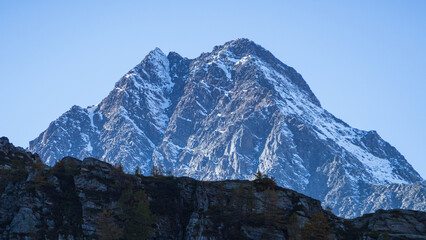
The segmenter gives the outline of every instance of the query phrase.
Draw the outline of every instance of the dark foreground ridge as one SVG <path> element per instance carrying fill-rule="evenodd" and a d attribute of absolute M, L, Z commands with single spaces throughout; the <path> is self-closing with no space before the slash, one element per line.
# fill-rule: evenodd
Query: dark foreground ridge
<path fill-rule="evenodd" d="M 119 239 L 143 239 L 147 237 L 154 239 L 426 239 L 426 213 L 412 210 L 396 210 L 380 211 L 350 220 L 339 218 L 329 211 L 323 209 L 319 201 L 294 191 L 275 186 L 268 181 L 199 181 L 186 177 L 160 176 L 152 177 L 125 174 L 120 167 L 116 167 L 93 158 L 87 158 L 82 161 L 68 157 L 64 158 L 53 167 L 43 165 L 38 156 L 10 144 L 7 138 L 0 138 L 0 239 Z"/>

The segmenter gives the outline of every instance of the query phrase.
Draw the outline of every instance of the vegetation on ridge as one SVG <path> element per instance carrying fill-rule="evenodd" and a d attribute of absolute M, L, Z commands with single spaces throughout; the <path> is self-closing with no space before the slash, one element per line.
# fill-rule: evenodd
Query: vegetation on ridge
<path fill-rule="evenodd" d="M 421 212 L 401 210 L 389 211 L 381 211 L 357 219 L 347 220 L 336 217 L 328 210 L 323 210 L 320 202 L 291 190 L 278 187 L 273 178 L 260 172 L 256 173 L 253 181 L 230 180 L 211 182 L 198 181 L 190 178 L 168 176 L 160 169 L 156 169 L 154 176 L 144 176 L 136 170 L 134 175 L 126 174 L 120 165 L 114 167 L 104 162 L 91 158 L 81 161 L 71 157 L 64 158 L 53 167 L 42 165 L 37 156 L 11 147 L 5 150 L 0 147 L 1 190 L 0 195 L 0 239 L 56 239 L 60 238 L 87 239 L 144 239 L 148 238 L 163 239 L 180 239 L 201 237 L 223 239 L 362 239 L 368 236 L 375 239 L 391 238 L 396 234 L 410 234 L 416 236 L 424 234 L 421 230 L 413 229 L 409 226 L 422 224 L 426 216 Z M 392 229 L 377 229 L 370 223 L 383 220 L 392 222 Z"/>

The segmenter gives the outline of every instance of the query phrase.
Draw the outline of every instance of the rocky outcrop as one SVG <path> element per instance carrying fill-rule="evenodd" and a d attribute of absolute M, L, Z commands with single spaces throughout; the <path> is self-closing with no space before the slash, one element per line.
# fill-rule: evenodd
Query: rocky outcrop
<path fill-rule="evenodd" d="M 399 239 L 403 240 L 414 239 L 426 239 L 426 215 L 422 212 L 403 210 L 394 210 L 388 211 L 380 210 L 372 214 L 368 214 L 358 218 L 346 222 L 346 228 L 350 231 L 356 232 L 358 236 L 363 236 L 363 239 Z M 355 237 L 351 239 L 357 239 Z"/>
<path fill-rule="evenodd" d="M 340 216 L 353 217 L 382 208 L 404 208 L 425 210 L 425 190 L 423 180 L 402 155 L 374 131 L 365 131 L 353 128 L 324 109 L 300 74 L 274 57 L 271 53 L 248 39 L 238 39 L 215 47 L 212 52 L 202 54 L 196 59 L 187 59 L 173 52 L 166 55 L 159 49 L 152 50 L 140 63 L 121 78 L 107 97 L 98 104 L 87 108 L 75 106 L 56 120 L 37 138 L 30 142 L 29 150 L 39 153 L 44 162 L 50 165 L 66 156 L 72 156 L 77 158 L 96 157 L 112 164 L 121 163 L 128 173 L 139 167 L 144 175 L 148 174 L 153 165 L 161 165 L 177 176 L 187 176 L 201 180 L 251 179 L 255 172 L 260 171 L 274 177 L 280 186 L 292 189 L 318 199 Z M 416 194 L 410 189 L 419 189 L 421 194 Z M 372 205 L 367 203 L 373 198 L 377 201 Z M 411 199 L 409 204 L 402 199 Z"/>
<path fill-rule="evenodd" d="M 185 177 L 162 176 L 152 177 L 126 174 L 116 167 L 93 158 L 87 158 L 82 161 L 69 157 L 63 159 L 53 168 L 41 165 L 37 156 L 18 148 L 9 143 L 3 143 L 8 139 L 2 138 L 0 148 L 1 183 L 5 183 L 0 189 L 0 239 L 97 239 L 99 235 L 99 213 L 104 209 L 111 210 L 116 217 L 115 225 L 122 226 L 126 223 L 120 220 L 123 213 L 119 196 L 129 189 L 133 192 L 141 191 L 145 192 L 149 201 L 149 209 L 155 216 L 151 239 L 303 239 L 305 226 L 314 223 L 315 216 L 324 216 L 325 222 L 315 223 L 330 229 L 327 233 L 330 238 L 337 239 L 425 239 L 426 229 L 426 213 L 406 210 L 381 211 L 351 220 L 342 219 L 323 209 L 320 202 L 297 192 L 276 186 L 267 181 L 247 181 L 235 180 L 204 182 Z"/>

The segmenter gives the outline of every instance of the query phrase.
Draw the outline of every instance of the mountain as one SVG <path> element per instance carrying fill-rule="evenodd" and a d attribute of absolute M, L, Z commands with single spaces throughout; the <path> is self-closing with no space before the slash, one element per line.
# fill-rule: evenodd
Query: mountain
<path fill-rule="evenodd" d="M 426 212 L 403 210 L 377 211 L 376 213 L 349 220 L 337 217 L 330 212 L 323 210 L 319 201 L 294 191 L 276 186 L 269 181 L 258 181 L 234 180 L 207 182 L 198 181 L 187 177 L 129 175 L 107 163 L 93 158 L 87 158 L 82 161 L 69 157 L 64 158 L 54 168 L 43 165 L 37 155 L 15 147 L 4 136 L 0 141 L 0 208 L 0 239 L 117 239 L 121 236 L 128 240 L 128 235 L 136 231 L 154 239 L 310 239 L 314 233 L 317 239 L 355 240 L 368 239 L 426 239 Z M 132 228 L 131 222 L 143 216 L 145 221 L 138 222 L 137 228 Z M 146 239 L 139 234 L 137 239 Z M 153 225 L 143 224 L 148 221 Z"/>
<path fill-rule="evenodd" d="M 121 163 L 129 173 L 139 167 L 148 176 L 153 165 L 160 166 L 178 176 L 189 176 L 200 180 L 251 179 L 257 171 L 273 176 L 280 186 L 292 189 L 320 200 L 340 216 L 353 217 L 382 208 L 403 208 L 426 210 L 426 188 L 422 178 L 396 149 L 384 140 L 374 131 L 365 131 L 353 128 L 324 109 L 300 74 L 274 57 L 270 52 L 248 39 L 238 39 L 215 47 L 211 53 L 203 53 L 195 59 L 187 59 L 173 52 L 166 55 L 158 48 L 150 52 L 140 63 L 121 78 L 107 97 L 97 105 L 85 108 L 74 106 L 56 120 L 38 137 L 30 142 L 29 150 L 38 153 L 45 163 L 52 165 L 62 157 L 71 156 L 79 158 L 96 157 L 113 164 Z"/>

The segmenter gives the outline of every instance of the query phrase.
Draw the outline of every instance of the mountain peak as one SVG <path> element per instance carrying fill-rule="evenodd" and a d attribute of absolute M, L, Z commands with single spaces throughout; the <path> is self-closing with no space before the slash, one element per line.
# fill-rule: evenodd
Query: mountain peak
<path fill-rule="evenodd" d="M 227 67 L 220 62 L 225 62 L 227 65 L 232 64 L 252 62 L 256 62 L 261 69 L 258 69 L 266 76 L 271 74 L 275 75 L 272 80 L 272 85 L 275 86 L 285 84 L 281 81 L 285 79 L 298 88 L 311 102 L 321 108 L 321 104 L 304 79 L 295 69 L 284 64 L 271 53 L 260 45 L 249 39 L 245 38 L 240 38 L 235 40 L 229 41 L 222 45 L 214 47 L 212 52 L 207 54 L 203 54 L 198 58 L 202 60 L 207 56 L 210 62 L 215 62 L 220 64 L 222 69 L 230 75 L 229 71 L 226 71 Z M 277 74 L 280 75 L 278 78 Z"/>
<path fill-rule="evenodd" d="M 159 56 L 157 55 L 165 56 L 165 55 L 162 50 L 158 47 L 156 47 L 156 48 L 150 51 L 148 55 L 149 56 L 157 56 L 155 55 Z"/>
<path fill-rule="evenodd" d="M 141 63 L 145 63 L 143 62 L 154 64 L 154 65 L 158 63 L 162 64 L 164 68 L 167 64 L 168 65 L 167 57 L 160 48 L 156 47 L 156 48 L 148 53 L 148 54 Z"/>
<path fill-rule="evenodd" d="M 121 78 L 119 82 L 116 83 L 116 87 L 122 88 L 120 86 L 126 85 L 130 82 L 132 83 L 129 85 L 135 85 L 141 87 L 141 85 L 149 83 L 158 84 L 170 84 L 169 70 L 169 62 L 168 58 L 161 49 L 158 47 L 148 53 L 142 61 Z"/>
<path fill-rule="evenodd" d="M 147 175 L 154 164 L 160 164 L 177 176 L 190 176 L 202 180 L 250 179 L 257 170 L 274 177 L 279 185 L 293 189 L 322 200 L 339 214 L 347 216 L 357 216 L 363 211 L 371 211 L 380 207 L 389 207 L 385 204 L 372 206 L 364 203 L 378 191 L 399 191 L 397 196 L 408 196 L 395 201 L 404 202 L 417 188 L 411 185 L 422 180 L 419 175 L 399 152 L 376 134 L 353 128 L 323 109 L 308 85 L 299 73 L 276 58 L 267 50 L 247 38 L 240 38 L 215 47 L 212 52 L 202 54 L 194 59 L 188 59 L 172 52 L 167 56 L 158 48 L 153 50 L 134 68 L 122 77 L 111 92 L 96 108 L 66 113 L 30 144 L 30 150 L 40 153 L 44 161 L 51 164 L 65 156 L 85 157 L 96 156 L 114 164 L 121 162 L 126 171 L 133 171 L 137 166 Z M 397 184 L 405 184 L 405 191 L 394 188 Z M 419 204 L 416 209 L 423 209 Z M 381 190 L 377 186 L 384 186 Z"/>
<path fill-rule="evenodd" d="M 253 41 L 247 38 L 239 38 L 231 41 L 229 41 L 224 45 L 228 45 L 231 47 L 238 47 L 248 49 L 258 48 L 262 48 L 261 46 L 257 44 Z"/>
<path fill-rule="evenodd" d="M 228 52 L 232 53 L 235 57 L 240 59 L 243 57 L 250 55 L 254 55 L 261 56 L 268 52 L 261 46 L 257 44 L 253 41 L 249 39 L 245 38 L 239 38 L 234 40 L 226 42 L 225 44 L 217 46 L 214 47 L 212 53 L 214 54 Z"/>

